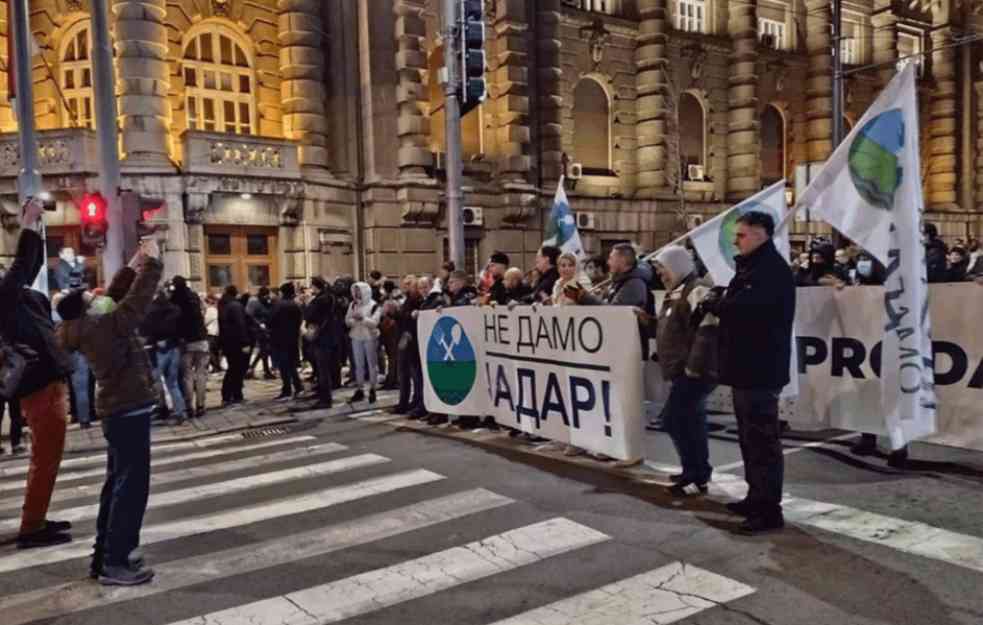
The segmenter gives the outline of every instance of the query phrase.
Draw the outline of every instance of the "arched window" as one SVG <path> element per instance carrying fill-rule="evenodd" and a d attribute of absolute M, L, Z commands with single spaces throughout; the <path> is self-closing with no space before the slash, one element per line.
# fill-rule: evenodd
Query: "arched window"
<path fill-rule="evenodd" d="M 191 37 L 185 44 L 182 65 L 189 128 L 206 131 L 242 134 L 252 134 L 255 126 L 255 84 L 250 58 L 230 30 L 209 23 L 207 31 L 201 31 Z"/>
<path fill-rule="evenodd" d="M 770 185 L 785 177 L 785 124 L 784 119 L 779 110 L 774 105 L 768 105 L 761 116 L 761 148 L 762 181 L 763 185 Z"/>
<path fill-rule="evenodd" d="M 679 152 L 684 180 L 702 181 L 705 175 L 706 153 L 705 146 L 706 132 L 705 111 L 700 99 L 687 91 L 680 95 L 678 109 Z"/>
<path fill-rule="evenodd" d="M 62 45 L 59 57 L 60 61 L 60 87 L 64 98 L 63 123 L 69 127 L 94 127 L 91 51 L 91 38 L 88 20 L 82 20 L 73 25 L 65 34 L 62 40 Z"/>
<path fill-rule="evenodd" d="M 601 85 L 594 79 L 584 78 L 575 86 L 574 93 L 573 121 L 574 125 L 574 141 L 573 152 L 575 160 L 592 173 L 609 173 L 611 169 L 611 131 L 610 108 L 607 94 Z"/>

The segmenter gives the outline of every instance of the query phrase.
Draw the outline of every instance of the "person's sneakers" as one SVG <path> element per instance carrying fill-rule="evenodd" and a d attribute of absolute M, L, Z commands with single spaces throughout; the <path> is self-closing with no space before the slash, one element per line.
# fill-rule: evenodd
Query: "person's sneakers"
<path fill-rule="evenodd" d="M 584 449 L 573 445 L 566 445 L 563 451 L 563 455 L 569 457 L 573 457 L 583 455 L 586 453 Z"/>
<path fill-rule="evenodd" d="M 891 452 L 888 456 L 887 465 L 892 468 L 902 470 L 906 469 L 907 467 L 908 454 L 907 447 Z"/>
<path fill-rule="evenodd" d="M 28 549 L 45 547 L 58 545 L 67 543 L 72 541 L 72 536 L 66 532 L 52 530 L 47 525 L 38 530 L 27 534 L 21 534 L 17 536 L 16 545 L 18 549 Z"/>
<path fill-rule="evenodd" d="M 434 414 L 427 417 L 427 424 L 433 426 L 441 425 L 448 422 L 448 415 Z"/>
<path fill-rule="evenodd" d="M 646 424 L 645 429 L 649 431 L 665 432 L 664 424 L 662 419 L 653 419 Z"/>
<path fill-rule="evenodd" d="M 417 408 L 408 413 L 408 418 L 415 420 L 423 419 L 429 416 L 429 414 L 427 410 L 423 408 Z"/>
<path fill-rule="evenodd" d="M 389 409 L 387 412 L 392 415 L 402 415 L 406 414 L 407 410 L 406 406 L 401 406 L 397 405 Z"/>
<path fill-rule="evenodd" d="M 155 572 L 149 568 L 135 567 L 132 562 L 125 566 L 121 565 L 104 565 L 98 579 L 100 584 L 106 586 L 134 586 L 144 584 L 149 582 L 154 578 Z"/>
<path fill-rule="evenodd" d="M 737 533 L 750 536 L 759 535 L 780 530 L 784 528 L 784 518 L 780 515 L 767 517 L 757 516 L 748 517 L 737 529 Z"/>
<path fill-rule="evenodd" d="M 371 404 L 375 404 L 377 400 L 376 390 L 375 388 L 371 388 L 368 397 L 368 403 Z"/>
<path fill-rule="evenodd" d="M 184 417 L 173 417 L 167 421 L 169 426 L 180 426 L 184 425 L 185 421 Z"/>
<path fill-rule="evenodd" d="M 471 415 L 464 415 L 466 416 L 461 416 L 456 419 L 455 424 L 457 427 L 463 430 L 468 430 L 478 428 L 481 423 L 479 417 Z"/>
<path fill-rule="evenodd" d="M 861 439 L 850 448 L 850 452 L 855 455 L 862 456 L 868 456 L 876 454 L 877 451 L 876 436 L 867 434 L 866 433 L 861 435 Z"/>
<path fill-rule="evenodd" d="M 724 504 L 727 510 L 736 515 L 746 517 L 750 516 L 752 512 L 752 507 L 747 501 L 743 500 Z"/>
<path fill-rule="evenodd" d="M 274 401 L 283 401 L 291 399 L 291 393 L 282 392 L 274 398 Z"/>
<path fill-rule="evenodd" d="M 196 419 L 199 419 L 203 418 L 206 412 L 206 408 L 202 407 L 198 408 L 194 415 Z"/>
<path fill-rule="evenodd" d="M 68 521 L 45 520 L 45 529 L 52 532 L 66 532 L 72 529 L 72 523 Z"/>
<path fill-rule="evenodd" d="M 26 450 L 24 446 L 22 445 L 18 445 L 11 448 L 11 454 L 15 455 L 19 455 L 24 454 Z"/>
<path fill-rule="evenodd" d="M 80 429 L 84 430 L 88 430 L 92 427 L 90 422 L 83 422 L 81 423 L 80 424 Z"/>
<path fill-rule="evenodd" d="M 365 400 L 365 395 L 363 390 L 360 388 L 350 397 L 349 403 L 355 403 L 360 402 Z"/>

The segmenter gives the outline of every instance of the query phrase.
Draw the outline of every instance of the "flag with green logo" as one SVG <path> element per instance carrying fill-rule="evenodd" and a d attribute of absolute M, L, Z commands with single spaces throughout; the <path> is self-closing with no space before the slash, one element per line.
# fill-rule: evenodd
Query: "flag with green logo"
<path fill-rule="evenodd" d="M 797 208 L 806 208 L 860 245 L 884 264 L 887 269 L 884 300 L 884 337 L 881 360 L 881 399 L 886 428 L 895 449 L 936 431 L 936 402 L 925 252 L 921 239 L 921 221 L 924 208 L 919 151 L 919 132 L 915 69 L 914 63 L 908 63 L 885 88 L 799 198 Z"/>
<path fill-rule="evenodd" d="M 562 175 L 558 183 L 552 207 L 548 220 L 545 226 L 545 235 L 544 246 L 551 245 L 559 248 L 562 253 L 573 253 L 579 260 L 583 258 L 584 252 L 575 217 L 572 212 L 564 188 L 564 179 Z"/>

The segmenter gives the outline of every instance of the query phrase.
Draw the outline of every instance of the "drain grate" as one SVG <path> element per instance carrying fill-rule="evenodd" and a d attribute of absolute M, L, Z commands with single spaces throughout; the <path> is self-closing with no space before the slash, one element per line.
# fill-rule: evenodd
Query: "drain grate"
<path fill-rule="evenodd" d="M 243 438 L 249 440 L 265 438 L 281 435 L 288 433 L 290 431 L 285 427 L 268 427 L 242 432 L 241 434 Z"/>

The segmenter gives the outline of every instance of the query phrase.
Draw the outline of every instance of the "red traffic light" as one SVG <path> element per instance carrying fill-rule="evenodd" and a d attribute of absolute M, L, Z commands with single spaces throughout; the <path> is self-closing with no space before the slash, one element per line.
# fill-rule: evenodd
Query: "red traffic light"
<path fill-rule="evenodd" d="M 100 225 L 106 223 L 107 203 L 105 198 L 99 193 L 95 192 L 83 196 L 79 206 L 80 215 L 80 219 L 83 225 Z"/>

